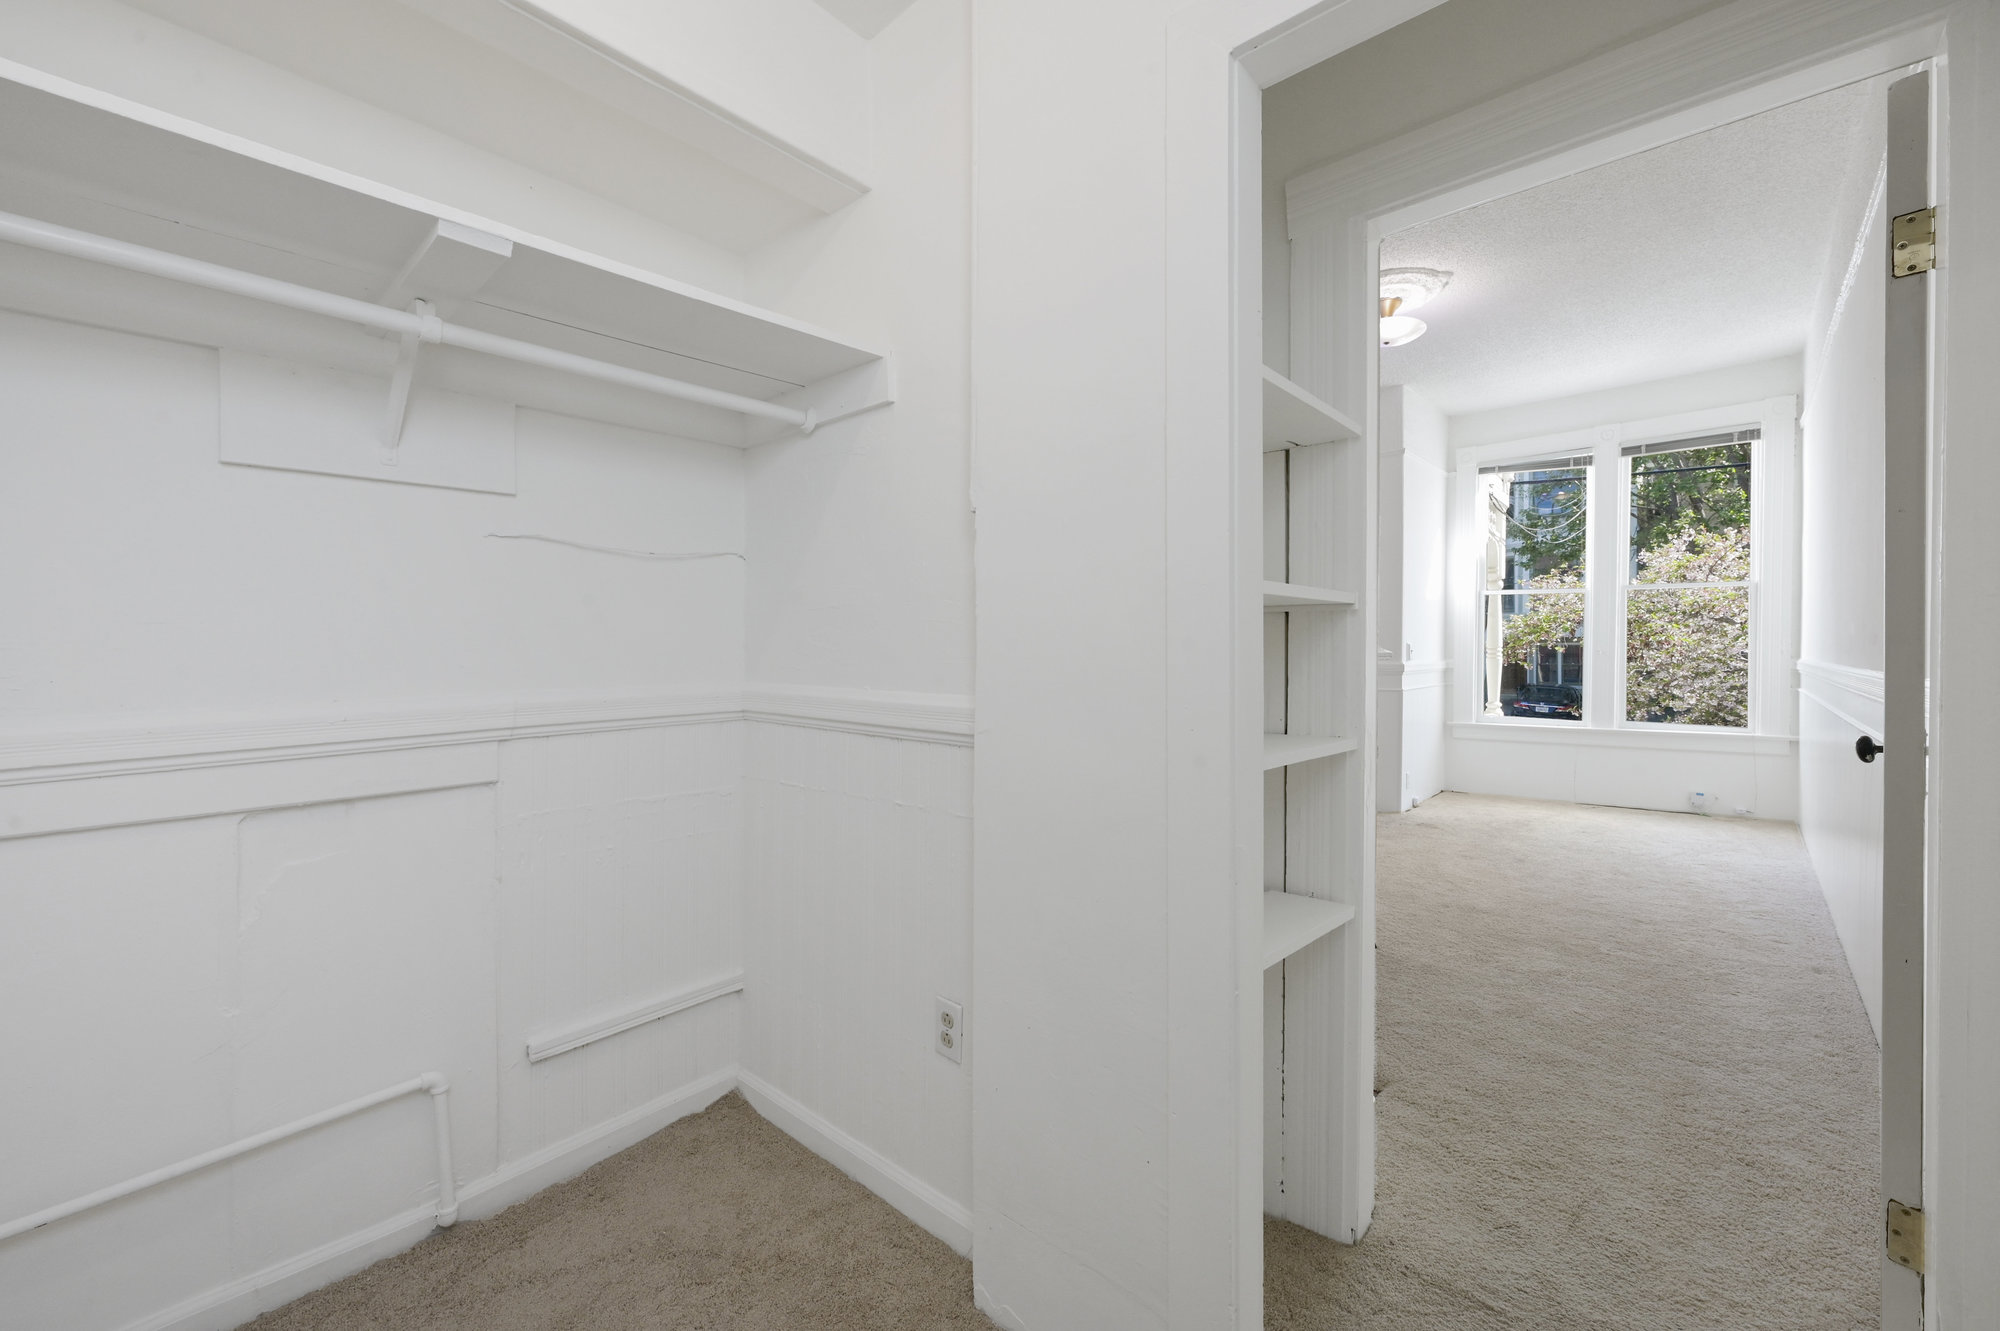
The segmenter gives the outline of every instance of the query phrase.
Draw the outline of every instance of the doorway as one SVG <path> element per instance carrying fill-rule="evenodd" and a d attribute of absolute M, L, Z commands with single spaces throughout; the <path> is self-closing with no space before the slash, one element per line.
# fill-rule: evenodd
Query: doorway
<path fill-rule="evenodd" d="M 1471 725 L 1489 710 L 1523 730 L 1583 727 L 1614 717 L 1619 728 L 1657 727 L 1662 748 L 1681 748 L 1692 731 L 1735 731 L 1731 765 L 1748 779 L 1747 795 L 1722 780 L 1694 779 L 1680 794 L 1678 807 L 1727 818 L 1796 809 L 1783 772 L 1797 751 L 1783 718 L 1798 700 L 1786 679 L 1798 600 L 1797 566 L 1787 572 L 1772 553 L 1797 540 L 1798 483 L 1779 455 L 1796 448 L 1800 366 L 1792 389 L 1746 377 L 1740 400 L 1627 414 L 1612 439 L 1553 440 L 1520 457 L 1487 459 L 1496 486 L 1520 504 L 1500 503 L 1499 564 L 1522 538 L 1504 519 L 1538 513 L 1545 528 L 1573 520 L 1603 575 L 1593 587 L 1584 570 L 1517 560 L 1530 579 L 1453 591 L 1501 608 L 1500 623 L 1445 613 L 1437 657 L 1425 660 L 1416 641 L 1381 624 L 1379 666 L 1384 679 L 1449 673 L 1448 694 L 1473 695 L 1475 714 L 1446 724 Z M 1458 121 L 1398 155 L 1379 144 L 1317 172 L 1266 185 L 1266 241 L 1274 191 L 1286 205 L 1290 310 L 1265 319 L 1266 339 L 1285 342 L 1295 376 L 1334 403 L 1361 401 L 1375 366 L 1374 328 L 1344 325 L 1340 311 L 1361 309 L 1359 271 L 1373 284 L 1372 245 L 1409 227 L 1657 147 L 1855 82 L 1857 77 L 1898 64 L 1883 49 L 1866 69 L 1849 60 L 1821 67 L 1811 87 L 1798 80 L 1671 117 L 1495 174 L 1472 159 L 1502 135 Z M 1627 651 L 1692 623 L 1710 657 L 1697 690 L 1675 664 Z M 1464 669 L 1448 635 L 1492 636 L 1495 669 Z M 1369 414 L 1384 449 L 1381 493 L 1390 493 L 1388 432 L 1403 405 L 1384 398 Z M 1377 807 L 1393 808 L 1411 771 L 1401 762 L 1377 770 Z M 1532 633 L 1507 634 L 1507 625 L 1538 600 L 1569 605 Z M 1550 768 L 1549 740 L 1521 736 L 1520 768 Z M 1706 501 L 1726 499 L 1758 521 L 1711 521 Z M 1446 485 L 1446 506 L 1479 498 L 1476 466 L 1463 486 Z M 1692 764 L 1670 759 L 1660 780 L 1679 787 Z M 1578 780 L 1598 780 L 1587 763 L 1570 761 L 1571 799 Z M 1533 585 L 1536 575 L 1576 573 L 1576 585 Z M 1470 563 L 1452 546 L 1451 576 L 1465 578 Z M 1377 726 L 1385 742 L 1392 719 L 1385 694 Z M 1416 169 L 1406 164 L 1426 146 L 1434 155 Z M 1489 435 L 1493 443 L 1517 443 L 1518 433 Z M 1648 807 L 1627 794 L 1607 802 Z M 1743 416 L 1723 429 L 1718 413 Z M 1730 481 L 1719 487 L 1670 479 Z M 1773 401 L 1793 397 L 1788 417 Z M 1415 260 L 1387 267 L 1437 268 Z M 1453 135 L 1476 145 L 1459 152 Z"/>

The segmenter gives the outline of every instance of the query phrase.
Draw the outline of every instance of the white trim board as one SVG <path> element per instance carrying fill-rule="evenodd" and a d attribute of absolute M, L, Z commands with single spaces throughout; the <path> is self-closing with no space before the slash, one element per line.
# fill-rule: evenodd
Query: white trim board
<path fill-rule="evenodd" d="M 378 753 L 339 753 L 317 757 L 238 762 L 224 766 L 195 766 L 183 771 L 145 771 L 74 779 L 0 784 L 0 840 L 93 830 L 496 784 L 499 780 L 498 744 L 476 742 Z"/>
<path fill-rule="evenodd" d="M 636 693 L 581 691 L 520 696 L 337 704 L 316 707 L 204 713 L 145 713 L 0 733 L 0 786 L 304 758 L 428 748 L 646 726 L 713 723 L 741 718 L 741 695 L 735 688 L 709 687 Z"/>
<path fill-rule="evenodd" d="M 889 692 L 816 686 L 752 683 L 747 687 L 742 710 L 746 720 L 948 744 L 971 746 L 974 734 L 974 699 L 966 695 Z"/>
<path fill-rule="evenodd" d="M 1291 236 L 1359 214 L 1378 213 L 1389 231 L 1527 187 L 1513 169 L 1540 159 L 1548 169 L 1529 168 L 1538 177 L 1552 178 L 1665 143 L 1707 127 L 1932 56 L 1939 46 L 1939 4 L 1900 11 L 1880 0 L 1738 0 L 1371 148 L 1302 173 L 1286 183 L 1288 232 Z M 1390 210 L 1424 200 L 1409 215 Z"/>
<path fill-rule="evenodd" d="M 790 685 L 752 684 L 627 693 L 611 690 L 410 702 L 376 702 L 255 712 L 145 713 L 0 733 L 0 787 L 306 758 L 455 746 L 597 731 L 752 720 L 960 745 L 973 742 L 973 702 L 966 695 L 905 693 Z"/>
<path fill-rule="evenodd" d="M 1392 660 L 1377 662 L 1377 688 L 1382 691 L 1411 691 L 1440 687 L 1447 683 L 1452 664 L 1447 660 L 1401 662 Z"/>
<path fill-rule="evenodd" d="M 1832 663 L 1803 659 L 1798 662 L 1800 699 L 1815 703 L 1858 733 L 1864 733 L 1879 741 L 1883 738 L 1884 676 L 1882 671 L 1836 665 Z"/>
<path fill-rule="evenodd" d="M 762 1116 L 896 1208 L 900 1213 L 962 1254 L 971 1252 L 971 1211 L 754 1075 L 731 1066 L 503 1166 L 460 1189 L 460 1223 L 485 1219 L 632 1146 L 685 1117 L 705 1110 L 732 1090 L 740 1090 Z M 119 1331 L 224 1331 L 416 1244 L 436 1227 L 434 1207 L 406 1212 L 125 1325 Z"/>
<path fill-rule="evenodd" d="M 973 1225 L 971 1209 L 931 1186 L 762 1079 L 746 1071 L 739 1073 L 738 1086 L 758 1113 L 896 1208 L 899 1212 L 964 1256 L 972 1253 Z"/>
<path fill-rule="evenodd" d="M 583 1047 L 609 1037 L 725 996 L 744 990 L 744 972 L 738 969 L 721 976 L 591 1017 L 554 1030 L 531 1035 L 526 1039 L 525 1051 L 529 1063 L 536 1063 Z"/>
<path fill-rule="evenodd" d="M 1543 744 L 1655 751 L 1783 756 L 1796 752 L 1796 736 L 1739 732 L 1716 729 L 1660 727 L 1600 728 L 1530 720 L 1524 721 L 1453 721 L 1448 727 L 1451 739 L 1464 741 Z"/>
<path fill-rule="evenodd" d="M 119 1331 L 225 1331 L 407 1248 L 428 1236 L 436 1226 L 435 1207 L 427 1207 L 390 1218 L 124 1325 Z M 484 1219 L 631 1146 L 684 1117 L 707 1108 L 736 1086 L 737 1069 L 727 1068 L 495 1170 L 460 1189 L 460 1223 Z"/>

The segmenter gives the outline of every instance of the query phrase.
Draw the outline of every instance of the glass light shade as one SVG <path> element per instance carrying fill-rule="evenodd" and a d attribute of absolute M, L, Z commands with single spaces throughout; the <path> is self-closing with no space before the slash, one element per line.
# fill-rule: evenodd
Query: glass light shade
<path fill-rule="evenodd" d="M 1379 290 L 1382 298 L 1398 300 L 1401 311 L 1413 312 L 1440 293 L 1450 283 L 1452 272 L 1425 268 L 1404 267 L 1383 270 L 1380 275 Z"/>
<path fill-rule="evenodd" d="M 1413 316 L 1397 314 L 1380 319 L 1380 343 L 1384 348 L 1404 345 L 1417 339 L 1427 330 L 1427 323 Z"/>

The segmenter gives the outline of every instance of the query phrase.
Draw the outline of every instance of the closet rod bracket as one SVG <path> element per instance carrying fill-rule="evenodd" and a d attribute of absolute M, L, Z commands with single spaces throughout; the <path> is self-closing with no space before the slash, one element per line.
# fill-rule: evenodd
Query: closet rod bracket
<path fill-rule="evenodd" d="M 408 403 L 413 387 L 420 348 L 425 344 L 436 344 L 442 340 L 443 324 L 424 299 L 410 301 L 407 312 L 417 318 L 418 323 L 402 330 L 399 335 L 400 344 L 391 380 L 385 420 L 383 462 L 395 466 L 400 456 L 400 445 L 407 418 Z"/>

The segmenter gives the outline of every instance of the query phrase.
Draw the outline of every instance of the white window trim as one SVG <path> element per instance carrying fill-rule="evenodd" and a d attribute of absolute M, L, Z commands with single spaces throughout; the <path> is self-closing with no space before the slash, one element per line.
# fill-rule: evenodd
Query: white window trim
<path fill-rule="evenodd" d="M 1795 666 L 1798 628 L 1799 494 L 1796 397 L 1790 395 L 1628 422 L 1467 447 L 1454 453 L 1452 477 L 1452 657 L 1451 722 L 1457 727 L 1621 736 L 1643 744 L 1667 734 L 1699 740 L 1752 737 L 1791 739 L 1796 735 Z M 1630 479 L 1622 447 L 1744 428 L 1758 428 L 1757 480 L 1752 492 L 1751 609 L 1752 657 L 1748 728 L 1699 727 L 1624 720 L 1624 543 Z M 1478 514 L 1480 467 L 1591 455 L 1588 496 L 1591 518 L 1586 538 L 1585 621 L 1597 629 L 1586 636 L 1585 711 L 1583 723 L 1483 715 L 1483 546 Z"/>

